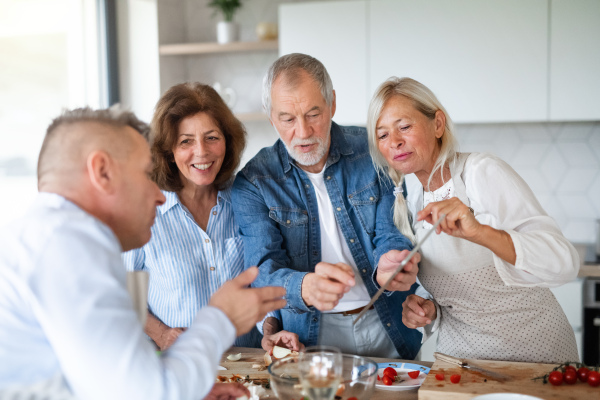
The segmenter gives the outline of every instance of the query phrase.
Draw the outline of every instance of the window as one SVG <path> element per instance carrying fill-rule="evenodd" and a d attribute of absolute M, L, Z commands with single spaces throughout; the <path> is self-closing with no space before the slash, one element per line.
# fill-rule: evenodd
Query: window
<path fill-rule="evenodd" d="M 31 204 L 37 192 L 36 171 L 37 158 L 47 126 L 63 109 L 88 105 L 96 108 L 105 102 L 101 94 L 100 79 L 97 10 L 96 0 L 0 0 L 0 225 L 22 215 Z"/>

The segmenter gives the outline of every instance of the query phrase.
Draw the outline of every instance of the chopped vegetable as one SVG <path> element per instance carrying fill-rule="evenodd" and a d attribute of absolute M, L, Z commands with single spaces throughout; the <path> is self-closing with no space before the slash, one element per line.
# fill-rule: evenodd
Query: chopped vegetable
<path fill-rule="evenodd" d="M 445 378 L 444 374 L 441 374 L 439 373 L 435 375 L 435 378 L 438 380 L 443 381 Z"/>
<path fill-rule="evenodd" d="M 231 354 L 227 356 L 227 359 L 231 361 L 237 361 L 241 359 L 242 355 L 243 354 L 239 353 L 237 354 Z"/>
<path fill-rule="evenodd" d="M 459 383 L 461 379 L 461 375 L 453 374 L 455 375 L 451 375 L 450 380 L 452 383 L 457 384 Z"/>
<path fill-rule="evenodd" d="M 420 375 L 420 371 L 410 371 L 412 372 L 408 372 L 408 376 L 412 379 L 416 379 Z"/>

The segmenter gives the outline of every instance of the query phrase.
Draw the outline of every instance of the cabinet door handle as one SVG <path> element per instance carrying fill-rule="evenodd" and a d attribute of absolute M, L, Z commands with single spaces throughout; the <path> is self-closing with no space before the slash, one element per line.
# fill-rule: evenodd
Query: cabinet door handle
<path fill-rule="evenodd" d="M 600 317 L 595 317 L 593 320 L 593 325 L 596 326 L 600 326 Z"/>

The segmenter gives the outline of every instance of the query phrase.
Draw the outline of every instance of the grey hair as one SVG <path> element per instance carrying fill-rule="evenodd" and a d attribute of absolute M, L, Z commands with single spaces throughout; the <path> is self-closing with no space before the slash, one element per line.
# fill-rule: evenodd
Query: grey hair
<path fill-rule="evenodd" d="M 375 168 L 381 173 L 386 172 L 397 186 L 401 186 L 404 181 L 404 175 L 400 172 L 389 166 L 386 160 L 379 150 L 376 132 L 376 127 L 386 102 L 394 96 L 402 96 L 412 101 L 415 108 L 429 119 L 434 119 L 437 111 L 442 111 L 446 118 L 444 133 L 439 140 L 440 146 L 440 151 L 427 183 L 428 188 L 434 175 L 439 170 L 443 180 L 443 168 L 450 162 L 454 161 L 458 150 L 458 144 L 454 134 L 453 123 L 445 109 L 431 90 L 421 83 L 410 78 L 391 77 L 380 85 L 375 92 L 369 105 L 367 120 L 368 141 L 371 154 Z M 394 223 L 399 230 L 414 243 L 416 239 L 409 221 L 406 202 L 403 195 L 398 195 L 394 203 Z"/>
<path fill-rule="evenodd" d="M 56 147 L 55 141 L 56 133 L 62 127 L 82 123 L 97 123 L 106 125 L 117 128 L 130 127 L 141 134 L 147 141 L 150 134 L 150 128 L 148 124 L 139 120 L 134 113 L 116 104 L 109 108 L 105 109 L 94 109 L 86 107 L 69 110 L 65 110 L 62 114 L 54 119 L 47 128 L 45 137 L 38 158 L 37 173 L 39 182 L 47 170 L 47 166 L 51 163 L 51 159 L 56 156 L 54 147 Z"/>
<path fill-rule="evenodd" d="M 292 85 L 297 81 L 302 71 L 306 72 L 310 76 L 318 83 L 321 93 L 328 106 L 331 107 L 333 103 L 333 85 L 330 76 L 322 63 L 315 58 L 305 54 L 297 53 L 293 53 L 282 56 L 272 64 L 263 79 L 263 85 L 262 100 L 265 111 L 270 116 L 272 104 L 271 99 L 271 93 L 273 84 L 279 76 L 283 73 Z"/>

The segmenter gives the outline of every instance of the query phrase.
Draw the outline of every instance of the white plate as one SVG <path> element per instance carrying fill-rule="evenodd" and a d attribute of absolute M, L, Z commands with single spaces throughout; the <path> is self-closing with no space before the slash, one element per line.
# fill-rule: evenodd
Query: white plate
<path fill-rule="evenodd" d="M 541 398 L 523 394 L 511 393 L 491 393 L 474 397 L 472 400 L 543 400 Z"/>
<path fill-rule="evenodd" d="M 379 380 L 376 381 L 376 388 L 379 389 L 391 391 L 398 391 L 418 389 L 422 384 L 430 370 L 429 368 L 417 364 L 403 363 L 379 363 L 377 374 L 381 379 L 383 375 L 383 370 L 387 367 L 391 367 L 395 369 L 398 374 L 404 381 L 402 382 L 395 382 L 389 386 L 384 384 Z M 408 372 L 416 371 L 417 370 L 421 372 L 417 378 L 413 379 L 408 376 Z"/>

